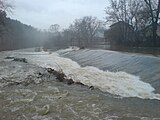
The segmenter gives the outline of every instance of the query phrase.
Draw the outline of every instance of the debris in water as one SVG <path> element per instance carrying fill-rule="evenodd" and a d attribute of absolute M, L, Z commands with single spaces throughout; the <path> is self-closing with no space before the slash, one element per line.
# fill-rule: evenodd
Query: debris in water
<path fill-rule="evenodd" d="M 36 47 L 34 51 L 37 52 L 41 52 L 41 48 L 39 46 L 37 49 Z"/>
<path fill-rule="evenodd" d="M 5 59 L 14 59 L 14 57 L 8 56 L 8 57 L 3 58 Z"/>
<path fill-rule="evenodd" d="M 55 70 L 51 68 L 47 68 L 48 73 L 53 74 L 59 82 L 61 82 L 65 83 L 69 85 L 75 84 L 85 86 L 83 83 L 79 82 L 74 82 L 73 79 L 70 78 L 70 79 L 67 78 L 65 74 L 64 74 L 62 70 L 60 71 L 55 71 Z"/>
<path fill-rule="evenodd" d="M 90 86 L 89 89 L 92 90 L 95 88 L 92 86 Z"/>
<path fill-rule="evenodd" d="M 83 86 L 85 86 L 83 83 L 79 82 L 75 82 L 75 84 Z"/>
<path fill-rule="evenodd" d="M 79 50 L 84 49 L 86 48 L 83 46 L 79 48 L 81 49 Z"/>
<path fill-rule="evenodd" d="M 21 62 L 26 63 L 28 63 L 26 58 L 14 58 L 13 61 Z"/>
<path fill-rule="evenodd" d="M 48 114 L 50 110 L 50 106 L 47 104 L 48 105 L 44 105 L 42 108 L 36 107 L 36 112 L 41 115 L 44 115 Z"/>
<path fill-rule="evenodd" d="M 74 83 L 75 82 L 71 79 L 66 79 L 67 84 L 70 85 Z"/>

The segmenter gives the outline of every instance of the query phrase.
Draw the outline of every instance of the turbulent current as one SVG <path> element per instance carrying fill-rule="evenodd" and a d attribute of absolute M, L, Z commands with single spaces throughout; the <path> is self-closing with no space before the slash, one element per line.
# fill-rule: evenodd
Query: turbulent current
<path fill-rule="evenodd" d="M 81 88 L 74 86 L 73 91 L 71 90 L 72 88 L 65 85 L 61 85 L 54 86 L 55 83 L 47 83 L 42 87 L 45 87 L 41 89 L 37 86 L 24 88 L 25 90 L 20 87 L 19 90 L 15 90 L 11 95 L 13 100 L 12 104 L 18 100 L 18 102 L 27 102 L 25 101 L 33 102 L 36 96 L 43 96 L 43 99 L 48 99 L 53 102 L 54 99 L 59 99 L 64 97 L 66 100 L 62 99 L 61 103 L 54 102 L 54 104 L 59 105 L 61 114 L 56 111 L 59 118 L 65 119 L 71 119 L 66 117 L 65 113 L 68 114 L 65 110 L 63 114 L 63 109 L 67 109 L 74 115 L 70 118 L 77 119 L 82 119 L 86 120 L 95 118 L 95 119 L 125 119 L 123 120 L 132 119 L 145 119 L 143 120 L 152 119 L 160 119 L 160 88 L 159 90 L 160 82 L 160 66 L 160 58 L 152 56 L 146 55 L 124 53 L 101 50 L 80 50 L 75 47 L 71 47 L 64 50 L 60 50 L 53 52 L 31 52 L 27 50 L 22 50 L 10 52 L 6 52 L 7 56 L 26 58 L 31 65 L 35 65 L 44 68 L 52 68 L 58 71 L 63 71 L 68 78 L 72 78 L 76 82 L 80 82 L 87 86 L 91 86 L 96 89 L 92 91 L 88 91 L 87 89 Z M 14 98 L 14 94 L 17 95 L 20 93 L 27 95 L 29 94 L 29 98 L 21 99 L 22 101 L 16 98 Z M 50 109 L 49 102 L 43 105 L 45 106 L 41 106 L 41 109 Z M 68 100 L 67 97 L 69 92 L 66 93 L 66 89 L 68 91 L 72 91 L 70 94 L 73 95 Z M 13 107 L 11 111 L 17 111 L 21 108 Z M 36 106 L 36 107 L 31 109 L 34 111 L 33 109 L 38 112 L 40 108 Z M 42 119 L 43 117 L 34 116 L 32 119 Z M 66 103 L 70 99 L 70 104 Z M 37 94 L 36 89 L 40 90 Z M 1 91 L 0 94 L 3 94 L 4 91 Z M 43 113 L 47 114 L 48 110 Z M 92 113 L 87 113 L 88 110 Z M 3 77 L 2 73 L 0 77 Z M 49 92 L 45 95 L 43 94 Z M 59 104 L 63 104 L 62 106 Z M 4 102 L 3 100 L 0 101 Z"/>
<path fill-rule="evenodd" d="M 82 82 L 84 84 L 89 86 L 93 86 L 96 88 L 98 88 L 104 92 L 108 92 L 114 95 L 118 95 L 122 97 L 137 97 L 145 99 L 156 99 L 160 100 L 160 94 L 153 93 L 155 89 L 148 83 L 144 82 L 143 82 L 139 76 L 132 75 L 123 71 L 113 72 L 108 71 L 104 71 L 92 66 L 88 66 L 82 67 L 76 62 L 68 58 L 61 57 L 59 54 L 64 54 L 62 53 L 70 52 L 77 49 L 77 48 L 71 49 L 71 48 L 64 50 L 60 50 L 54 53 L 50 54 L 44 52 L 40 53 L 32 53 L 32 55 L 28 56 L 23 56 L 26 57 L 33 64 L 35 64 L 42 67 L 53 68 L 57 70 L 61 70 L 66 74 L 68 78 L 71 77 L 74 81 L 78 82 Z M 22 55 L 29 55 L 29 53 L 22 53 Z"/>

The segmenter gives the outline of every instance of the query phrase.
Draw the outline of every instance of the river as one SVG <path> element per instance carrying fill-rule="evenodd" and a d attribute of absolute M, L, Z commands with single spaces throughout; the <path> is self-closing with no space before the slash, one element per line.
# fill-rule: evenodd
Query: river
<path fill-rule="evenodd" d="M 69 86 L 65 84 L 54 81 L 46 81 L 45 83 L 36 85 L 32 84 L 26 87 L 17 85 L 8 88 L 2 89 L 0 93 L 2 97 L 1 98 L 2 109 L 0 115 L 7 114 L 2 116 L 7 119 L 6 115 L 9 115 L 15 118 L 15 115 L 19 115 L 19 119 L 50 120 L 54 119 L 71 120 L 71 119 L 76 120 L 76 119 L 83 120 L 127 120 L 160 120 L 160 58 L 151 55 L 135 54 L 118 52 L 103 50 L 90 50 L 88 49 L 80 50 L 77 48 L 69 48 L 69 49 L 54 51 L 56 52 L 37 52 L 21 50 L 4 53 L 3 56 L 7 56 L 20 57 L 26 58 L 31 65 L 35 65 L 44 68 L 53 68 L 58 71 L 63 71 L 67 77 L 72 79 L 77 82 L 81 82 L 88 86 L 92 86 L 95 88 L 92 90 L 87 87 L 77 85 L 73 85 Z M 49 108 L 49 113 L 43 114 L 39 114 L 39 108 Z M 26 98 L 24 99 L 24 93 Z M 17 99 L 17 97 L 23 99 Z"/>

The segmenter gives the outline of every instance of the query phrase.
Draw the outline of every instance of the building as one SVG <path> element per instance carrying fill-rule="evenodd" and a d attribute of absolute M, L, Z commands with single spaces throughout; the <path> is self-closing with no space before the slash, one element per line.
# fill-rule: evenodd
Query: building
<path fill-rule="evenodd" d="M 129 46 L 133 45 L 135 39 L 134 36 L 134 28 L 132 26 L 125 22 L 121 21 L 120 21 L 118 22 L 117 22 L 111 25 L 109 29 L 105 31 L 104 35 L 105 37 L 106 43 L 110 44 L 111 46 L 111 48 L 123 47 L 124 46 Z"/>

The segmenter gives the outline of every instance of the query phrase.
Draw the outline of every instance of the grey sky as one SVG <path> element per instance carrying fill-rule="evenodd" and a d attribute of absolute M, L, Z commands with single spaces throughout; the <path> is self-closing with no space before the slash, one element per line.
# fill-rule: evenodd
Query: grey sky
<path fill-rule="evenodd" d="M 95 16 L 99 18 L 100 20 L 104 20 L 105 14 L 104 10 L 107 5 L 107 0 L 14 0 L 14 4 L 15 8 L 13 12 L 13 15 L 11 15 L 11 18 L 17 19 L 26 24 L 29 24 L 37 28 L 43 29 L 47 29 L 51 24 L 58 24 L 63 28 L 67 28 L 69 25 L 71 23 L 75 20 L 73 19 L 79 18 L 85 16 Z"/>

